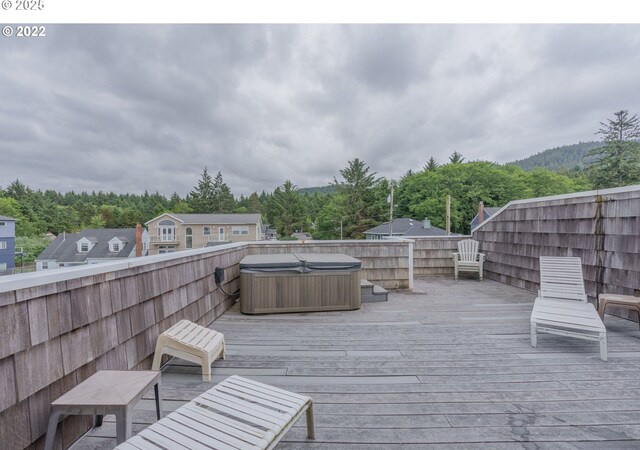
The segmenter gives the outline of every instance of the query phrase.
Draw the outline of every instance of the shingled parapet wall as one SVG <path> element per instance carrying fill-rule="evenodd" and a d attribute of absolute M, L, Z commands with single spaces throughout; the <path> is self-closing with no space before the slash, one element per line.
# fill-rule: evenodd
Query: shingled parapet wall
<path fill-rule="evenodd" d="M 481 250 L 487 255 L 484 267 L 485 277 L 508 284 L 536 291 L 539 285 L 539 256 L 576 256 L 582 259 L 585 287 L 590 301 L 595 302 L 598 294 L 605 292 L 640 296 L 640 185 L 624 188 L 612 189 L 513 202 L 474 231 L 472 236 L 481 242 Z M 636 313 L 625 310 L 614 310 L 617 315 L 637 320 Z"/>
<path fill-rule="evenodd" d="M 207 326 L 232 305 L 234 300 L 218 289 L 212 276 L 216 267 L 225 267 L 225 291 L 232 292 L 239 288 L 239 261 L 247 254 L 296 252 L 343 253 L 363 260 L 363 277 L 389 288 L 409 288 L 412 280 L 412 242 L 408 241 L 310 241 L 306 242 L 268 242 L 240 243 L 133 259 L 128 261 L 2 277 L 0 281 L 0 449 L 42 449 L 51 402 L 98 370 L 144 370 L 150 368 L 156 339 L 161 332 L 183 318 Z M 91 426 L 91 417 L 69 416 L 58 427 L 55 449 L 67 448 Z"/>

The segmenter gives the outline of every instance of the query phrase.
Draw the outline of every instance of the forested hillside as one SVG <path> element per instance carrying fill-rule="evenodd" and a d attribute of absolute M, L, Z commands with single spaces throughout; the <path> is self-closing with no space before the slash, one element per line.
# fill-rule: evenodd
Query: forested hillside
<path fill-rule="evenodd" d="M 567 145 L 545 150 L 522 160 L 517 160 L 511 163 L 520 167 L 526 170 L 531 170 L 537 168 L 543 168 L 555 171 L 580 169 L 584 169 L 587 165 L 593 161 L 593 157 L 586 157 L 587 153 L 592 150 L 603 146 L 602 142 L 589 141 L 591 142 L 581 142 L 577 144 Z"/>

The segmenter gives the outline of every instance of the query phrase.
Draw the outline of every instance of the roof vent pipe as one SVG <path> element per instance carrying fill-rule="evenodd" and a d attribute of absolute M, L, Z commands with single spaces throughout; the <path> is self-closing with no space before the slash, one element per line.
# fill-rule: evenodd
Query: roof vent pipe
<path fill-rule="evenodd" d="M 430 229 L 431 227 L 431 226 L 430 222 L 428 218 L 425 218 L 423 221 L 423 228 L 426 229 Z"/>

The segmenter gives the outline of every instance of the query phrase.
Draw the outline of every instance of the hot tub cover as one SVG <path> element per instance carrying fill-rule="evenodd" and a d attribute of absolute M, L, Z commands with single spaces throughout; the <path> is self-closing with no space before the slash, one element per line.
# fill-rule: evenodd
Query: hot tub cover
<path fill-rule="evenodd" d="M 240 270 L 246 272 L 264 272 L 287 271 L 303 272 L 302 263 L 292 254 L 269 254 L 267 255 L 253 255 L 245 256 L 240 262 Z"/>
<path fill-rule="evenodd" d="M 295 253 L 296 258 L 299 260 L 308 271 L 319 270 L 357 270 L 361 268 L 361 261 L 359 260 L 344 254 L 329 254 L 307 253 Z"/>
<path fill-rule="evenodd" d="M 252 255 L 244 257 L 240 262 L 240 271 L 246 273 L 289 271 L 304 273 L 319 271 L 338 270 L 345 271 L 360 270 L 362 261 L 343 254 L 295 253 L 297 254 L 284 254 Z"/>

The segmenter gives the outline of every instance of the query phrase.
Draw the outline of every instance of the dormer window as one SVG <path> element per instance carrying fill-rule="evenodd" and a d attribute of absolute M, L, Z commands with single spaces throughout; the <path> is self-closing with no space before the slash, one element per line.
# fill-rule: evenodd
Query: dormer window
<path fill-rule="evenodd" d="M 83 237 L 76 242 L 77 247 L 77 251 L 80 253 L 86 253 L 92 250 L 97 241 L 95 238 L 91 238 Z"/>
<path fill-rule="evenodd" d="M 119 253 L 124 247 L 126 243 L 127 242 L 121 239 L 123 238 L 114 237 L 108 242 L 109 248 L 109 252 L 114 253 Z"/>

